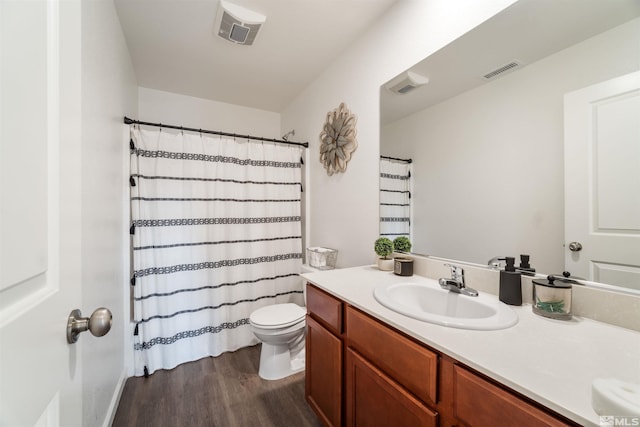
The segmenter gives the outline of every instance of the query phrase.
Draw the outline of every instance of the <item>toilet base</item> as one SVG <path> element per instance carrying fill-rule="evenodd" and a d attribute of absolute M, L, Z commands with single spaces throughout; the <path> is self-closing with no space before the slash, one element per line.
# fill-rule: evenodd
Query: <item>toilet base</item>
<path fill-rule="evenodd" d="M 297 357 L 292 357 L 288 345 L 275 345 L 262 342 L 262 345 L 260 357 L 259 376 L 266 380 L 276 380 L 284 378 L 304 370 L 305 366 L 304 350 Z"/>

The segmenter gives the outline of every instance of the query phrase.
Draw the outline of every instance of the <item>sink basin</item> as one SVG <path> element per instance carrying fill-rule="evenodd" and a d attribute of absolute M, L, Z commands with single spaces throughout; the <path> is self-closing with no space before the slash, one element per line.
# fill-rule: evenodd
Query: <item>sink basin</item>
<path fill-rule="evenodd" d="M 494 297 L 481 293 L 477 298 L 451 292 L 440 287 L 437 281 L 429 279 L 426 283 L 417 283 L 409 282 L 381 285 L 374 289 L 374 297 L 382 305 L 401 314 L 420 320 L 449 327 L 477 330 L 495 330 L 508 328 L 518 323 L 518 316 L 511 308 Z"/>
<path fill-rule="evenodd" d="M 626 382 L 613 378 L 595 378 L 592 383 L 592 406 L 596 413 L 602 416 L 605 416 L 614 414 L 618 416 L 638 416 L 640 413 L 640 384 Z"/>

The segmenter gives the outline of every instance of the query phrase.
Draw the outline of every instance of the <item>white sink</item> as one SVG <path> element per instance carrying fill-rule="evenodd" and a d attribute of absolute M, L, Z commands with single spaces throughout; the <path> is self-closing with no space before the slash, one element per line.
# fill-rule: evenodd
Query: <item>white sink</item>
<path fill-rule="evenodd" d="M 441 288 L 437 281 L 429 279 L 426 283 L 405 282 L 401 283 L 382 285 L 374 289 L 374 297 L 382 305 L 401 314 L 420 320 L 449 327 L 477 330 L 493 330 L 509 328 L 518 322 L 518 316 L 509 306 L 499 301 L 496 297 L 481 293 L 476 297 L 459 294 Z"/>
<path fill-rule="evenodd" d="M 640 384 L 626 382 L 613 378 L 595 378 L 592 383 L 592 406 L 596 413 L 602 416 L 612 415 L 623 416 L 640 416 Z"/>

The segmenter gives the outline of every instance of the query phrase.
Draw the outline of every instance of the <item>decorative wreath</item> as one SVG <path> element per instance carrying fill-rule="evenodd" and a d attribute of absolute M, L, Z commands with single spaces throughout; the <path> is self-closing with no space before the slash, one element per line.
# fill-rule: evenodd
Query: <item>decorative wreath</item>
<path fill-rule="evenodd" d="M 357 149 L 356 130 L 355 126 L 357 119 L 355 115 L 351 113 L 344 103 L 341 103 L 338 108 L 327 113 L 326 120 L 322 131 L 320 134 L 320 160 L 327 171 L 328 175 L 332 175 L 337 172 L 345 172 L 352 153 Z"/>

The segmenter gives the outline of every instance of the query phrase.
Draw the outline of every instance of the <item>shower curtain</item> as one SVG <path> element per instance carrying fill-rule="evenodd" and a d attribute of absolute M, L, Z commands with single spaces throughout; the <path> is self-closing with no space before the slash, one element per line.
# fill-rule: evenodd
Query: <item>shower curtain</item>
<path fill-rule="evenodd" d="M 390 238 L 392 240 L 399 236 L 405 236 L 411 238 L 411 169 L 410 163 L 380 158 L 380 235 Z"/>
<path fill-rule="evenodd" d="M 135 376 L 148 375 L 158 369 L 170 369 L 182 363 L 231 351 L 258 343 L 250 330 L 249 315 L 253 310 L 269 304 L 291 302 L 303 305 L 302 285 L 298 276 L 302 258 L 301 217 L 301 147 L 258 143 L 197 134 L 173 133 L 163 130 L 147 130 L 131 127 L 131 191 L 133 286 L 133 314 L 136 325 L 134 334 Z"/>

